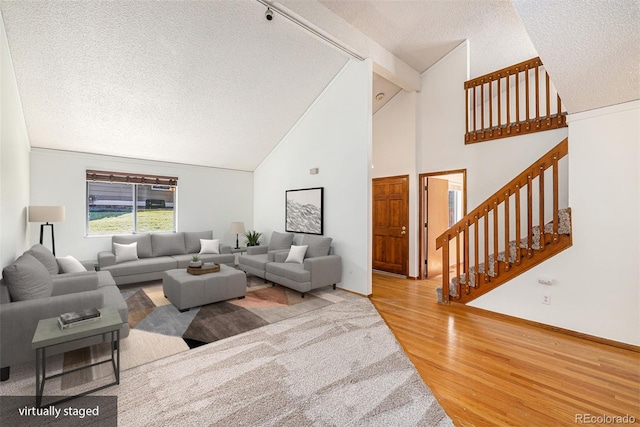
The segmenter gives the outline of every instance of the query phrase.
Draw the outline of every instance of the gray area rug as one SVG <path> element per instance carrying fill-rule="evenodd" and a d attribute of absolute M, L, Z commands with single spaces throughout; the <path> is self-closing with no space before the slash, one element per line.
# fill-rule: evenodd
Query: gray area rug
<path fill-rule="evenodd" d="M 103 390 L 95 395 L 118 396 L 118 426 L 194 426 L 198 425 L 245 426 L 369 425 L 374 426 L 449 426 L 453 425 L 369 300 L 343 292 L 345 300 L 329 306 L 127 370 L 121 374 L 121 385 Z M 12 372 L 12 379 L 0 387 L 1 395 L 33 395 L 33 363 Z"/>

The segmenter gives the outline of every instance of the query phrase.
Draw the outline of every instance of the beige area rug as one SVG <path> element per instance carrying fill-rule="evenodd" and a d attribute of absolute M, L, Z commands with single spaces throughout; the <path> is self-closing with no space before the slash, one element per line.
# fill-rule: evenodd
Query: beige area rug
<path fill-rule="evenodd" d="M 208 425 L 231 426 L 243 425 L 248 426 L 368 425 L 375 426 L 449 426 L 453 425 L 368 299 L 341 292 L 344 301 L 241 334 L 126 370 L 122 373 L 120 385 L 103 390 L 95 395 L 118 396 L 118 426 L 199 426 Z M 33 363 L 12 367 L 11 380 L 0 385 L 0 395 L 33 395 Z"/>

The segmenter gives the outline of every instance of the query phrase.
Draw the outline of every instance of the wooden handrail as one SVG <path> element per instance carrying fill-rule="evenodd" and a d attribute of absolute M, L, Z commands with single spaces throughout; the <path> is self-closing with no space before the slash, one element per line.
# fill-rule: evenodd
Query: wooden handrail
<path fill-rule="evenodd" d="M 466 119 L 465 144 L 468 144 L 553 129 L 567 126 L 566 119 L 566 111 L 562 111 L 562 103 L 560 97 L 556 94 L 555 112 L 551 111 L 552 105 L 551 82 L 540 58 L 537 57 L 464 82 L 465 95 Z M 521 77 L 524 73 L 525 111 L 525 118 L 520 117 L 520 89 Z M 532 69 L 534 74 L 533 90 L 530 85 L 530 73 Z M 494 122 L 494 97 L 497 105 L 497 118 Z M 506 92 L 505 102 L 503 103 L 501 94 L 503 85 Z M 488 99 L 485 98 L 485 87 L 488 87 Z M 514 91 L 511 90 L 512 80 L 515 80 Z M 541 82 L 544 78 L 544 93 L 541 88 Z M 541 104 L 544 108 L 544 115 L 541 115 Z M 532 108 L 535 113 L 534 118 L 530 115 Z M 503 106 L 505 111 L 505 119 L 503 123 Z M 494 81 L 497 90 L 494 96 Z M 542 93 L 544 100 L 544 104 L 540 99 Z M 488 123 L 484 120 L 488 115 Z M 490 110 L 485 115 L 485 109 Z M 516 120 L 511 120 L 514 115 Z M 533 99 L 533 105 L 529 105 Z"/>
<path fill-rule="evenodd" d="M 544 224 L 544 174 L 547 169 L 553 168 L 552 182 L 553 218 L 554 241 L 557 241 L 558 227 L 558 161 L 568 154 L 568 139 L 566 138 L 504 186 L 480 204 L 450 228 L 436 238 L 436 249 L 443 248 L 443 302 L 449 302 L 449 269 L 450 263 L 449 244 L 455 239 L 455 264 L 459 284 L 461 270 L 465 274 L 467 290 L 470 285 L 469 247 L 473 243 L 475 264 L 476 286 L 479 282 L 478 262 L 479 258 L 478 251 L 481 246 L 484 250 L 484 279 L 487 283 L 492 277 L 500 274 L 498 267 L 499 230 L 504 230 L 505 272 L 510 270 L 509 237 L 509 229 L 514 223 L 516 251 L 520 251 L 521 241 L 521 214 L 520 191 L 526 188 L 527 196 L 527 256 L 532 257 L 532 243 L 534 238 L 533 211 L 533 180 L 539 177 L 538 202 L 539 227 L 542 235 Z M 500 205 L 504 206 L 504 217 L 500 229 L 499 210 Z M 513 195 L 515 206 L 514 213 L 510 212 L 510 199 Z M 483 226 L 484 236 L 479 235 L 480 222 Z M 540 249 L 544 249 L 544 239 L 540 238 Z M 489 265 L 491 255 L 493 255 L 493 266 Z M 516 256 L 515 263 L 520 264 L 520 257 Z M 462 244 L 463 256 L 461 260 L 460 249 Z M 474 233 L 469 232 L 470 228 L 475 229 Z M 492 243 L 490 248 L 490 238 Z"/>

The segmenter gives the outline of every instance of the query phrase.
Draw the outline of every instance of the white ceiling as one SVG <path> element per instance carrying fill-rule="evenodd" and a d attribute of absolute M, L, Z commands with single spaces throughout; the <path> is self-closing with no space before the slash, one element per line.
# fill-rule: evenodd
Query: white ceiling
<path fill-rule="evenodd" d="M 256 1 L 208 2 L 3 2 L 1 6 L 31 146 L 253 171 L 279 142 L 349 59 L 346 55 L 325 44 L 286 19 L 265 20 L 265 8 Z"/>
<path fill-rule="evenodd" d="M 2 13 L 30 139 L 31 146 L 253 171 L 281 140 L 348 60 L 347 56 L 278 14 L 269 22 L 264 17 L 265 7 L 255 0 L 167 1 L 163 2 L 129 1 L 36 2 L 0 0 Z M 306 20 L 345 45 L 360 48 L 369 39 L 376 54 L 417 76 L 466 39 L 470 42 L 470 78 L 540 55 L 570 113 L 640 98 L 640 56 L 639 1 L 527 0 L 424 1 L 280 0 Z M 384 101 L 373 101 L 374 112 L 400 88 L 375 74 L 372 96 L 384 91 Z"/>

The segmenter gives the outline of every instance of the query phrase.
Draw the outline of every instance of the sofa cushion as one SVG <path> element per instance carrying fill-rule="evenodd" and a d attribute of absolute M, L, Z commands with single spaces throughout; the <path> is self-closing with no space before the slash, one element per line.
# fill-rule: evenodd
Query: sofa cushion
<path fill-rule="evenodd" d="M 154 257 L 186 253 L 184 234 L 180 232 L 176 233 L 155 233 L 151 234 L 152 253 Z"/>
<path fill-rule="evenodd" d="M 273 231 L 268 246 L 268 251 L 287 249 L 289 249 L 293 242 L 294 235 L 290 233 L 280 233 Z"/>
<path fill-rule="evenodd" d="M 171 257 L 158 257 L 154 258 L 141 259 L 134 261 L 129 261 L 106 267 L 102 269 L 110 272 L 115 277 L 164 271 L 165 270 L 177 268 L 177 261 Z"/>
<path fill-rule="evenodd" d="M 112 243 L 127 244 L 137 242 L 137 256 L 140 258 L 149 258 L 153 256 L 152 253 L 151 236 L 147 233 L 141 233 L 143 234 L 121 235 L 116 235 L 112 237 Z"/>
<path fill-rule="evenodd" d="M 303 245 L 308 245 L 307 252 L 305 258 L 311 258 L 329 255 L 330 250 L 332 241 L 332 238 L 328 237 L 309 235 L 305 235 L 302 240 Z"/>
<path fill-rule="evenodd" d="M 60 267 L 61 273 L 73 273 L 86 272 L 87 270 L 77 259 L 70 255 L 63 257 L 57 257 L 56 259 Z"/>
<path fill-rule="evenodd" d="M 220 240 L 218 239 L 207 240 L 205 239 L 201 239 L 200 241 L 201 249 L 198 254 L 219 254 L 220 252 Z"/>
<path fill-rule="evenodd" d="M 296 263 L 301 264 L 303 263 L 308 246 L 304 245 L 302 246 L 298 246 L 292 245 L 290 250 L 284 262 L 291 263 Z"/>
<path fill-rule="evenodd" d="M 272 263 L 268 263 L 266 266 L 266 272 L 282 277 L 286 278 L 299 283 L 305 283 L 311 281 L 311 275 L 310 271 L 304 269 L 303 264 L 291 263 Z"/>
<path fill-rule="evenodd" d="M 46 267 L 37 259 L 30 254 L 24 253 L 12 264 L 3 269 L 3 277 L 13 301 L 19 301 L 50 297 L 53 290 L 53 284 L 51 276 Z"/>
<path fill-rule="evenodd" d="M 138 259 L 137 250 L 137 242 L 132 242 L 134 243 L 127 244 L 113 243 L 114 250 L 115 256 L 115 262 L 119 263 L 136 260 Z"/>
<path fill-rule="evenodd" d="M 269 262 L 266 254 L 260 254 L 256 255 L 242 255 L 238 257 L 238 263 L 241 265 L 246 265 L 256 269 L 264 271 L 265 269 L 265 265 Z"/>
<path fill-rule="evenodd" d="M 59 273 L 59 266 L 53 253 L 41 244 L 37 244 L 32 246 L 30 250 L 25 252 L 35 257 L 39 261 L 46 267 L 49 272 L 49 274 L 54 275 Z"/>
<path fill-rule="evenodd" d="M 211 240 L 213 238 L 212 231 L 205 231 L 201 232 L 184 232 L 184 237 L 186 249 L 186 253 L 199 253 L 201 249 L 200 240 L 201 239 Z"/>

